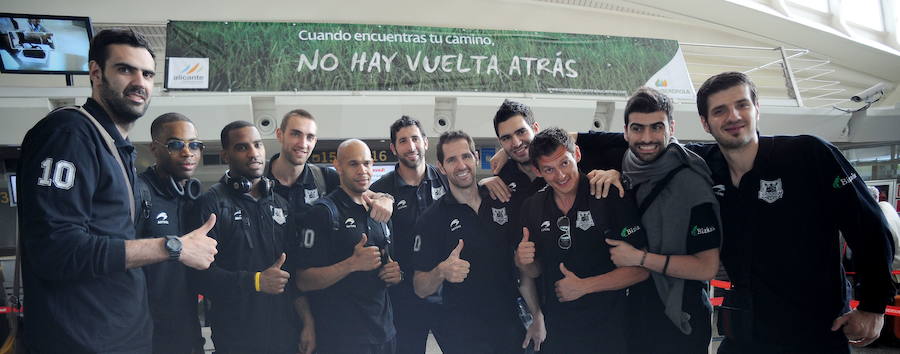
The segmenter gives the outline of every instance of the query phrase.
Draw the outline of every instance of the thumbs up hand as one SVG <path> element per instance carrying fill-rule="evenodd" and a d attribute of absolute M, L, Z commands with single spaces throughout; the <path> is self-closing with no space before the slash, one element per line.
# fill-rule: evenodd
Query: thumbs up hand
<path fill-rule="evenodd" d="M 365 246 L 368 240 L 366 234 L 363 234 L 359 242 L 355 245 L 353 253 L 350 260 L 350 264 L 352 271 L 368 271 L 373 270 L 381 266 L 381 253 L 377 246 Z"/>
<path fill-rule="evenodd" d="M 290 277 L 289 273 L 281 269 L 286 260 L 286 253 L 281 253 L 280 257 L 272 266 L 260 273 L 260 291 L 270 294 L 281 294 Z"/>
<path fill-rule="evenodd" d="M 562 302 L 573 301 L 578 299 L 586 293 L 582 288 L 582 279 L 567 269 L 563 263 L 560 263 L 560 270 L 564 277 L 555 283 L 555 291 L 559 301 Z"/>
<path fill-rule="evenodd" d="M 522 266 L 530 264 L 534 262 L 535 254 L 535 243 L 529 240 L 529 232 L 527 227 L 522 227 L 523 235 L 522 239 L 518 245 L 515 254 L 516 255 L 515 259 L 518 266 Z"/>
<path fill-rule="evenodd" d="M 447 259 L 439 264 L 440 274 L 446 280 L 452 283 L 462 283 L 468 275 L 470 266 L 469 262 L 459 258 L 464 245 L 463 239 L 460 239 L 456 247 L 452 250 Z"/>
<path fill-rule="evenodd" d="M 185 265 L 195 269 L 202 270 L 209 268 L 210 264 L 214 261 L 214 257 L 217 252 L 217 241 L 207 236 L 209 232 L 214 226 L 216 222 L 216 215 L 212 213 L 205 223 L 197 229 L 181 237 L 182 248 L 179 261 Z"/>

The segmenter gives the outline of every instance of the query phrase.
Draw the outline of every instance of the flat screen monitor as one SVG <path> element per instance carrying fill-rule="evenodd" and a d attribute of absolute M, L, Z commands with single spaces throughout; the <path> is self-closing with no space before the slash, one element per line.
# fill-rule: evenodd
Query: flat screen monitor
<path fill-rule="evenodd" d="M 92 31 L 90 19 L 86 17 L 39 15 L 0 13 L 0 64 L 0 71 L 5 73 L 42 74 L 88 74 L 88 55 Z"/>

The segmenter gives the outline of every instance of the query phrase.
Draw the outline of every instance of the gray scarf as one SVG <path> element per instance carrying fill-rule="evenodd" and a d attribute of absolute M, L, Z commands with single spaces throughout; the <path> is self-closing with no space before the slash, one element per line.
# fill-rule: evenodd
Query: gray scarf
<path fill-rule="evenodd" d="M 640 205 L 657 183 L 673 169 L 683 165 L 688 165 L 683 171 L 678 172 L 652 202 L 642 216 L 642 222 L 646 230 L 649 252 L 666 255 L 686 255 L 686 234 L 689 228 L 691 208 L 706 203 L 712 203 L 718 215 L 718 203 L 712 192 L 712 182 L 710 170 L 702 158 L 692 152 L 687 150 L 673 137 L 664 151 L 654 162 L 643 162 L 631 150 L 627 151 L 623 161 L 623 171 L 625 176 L 636 191 L 637 204 Z M 665 315 L 685 334 L 690 334 L 692 329 L 689 323 L 690 315 L 682 311 L 682 304 L 685 280 L 651 272 L 658 294 L 665 307 Z"/>

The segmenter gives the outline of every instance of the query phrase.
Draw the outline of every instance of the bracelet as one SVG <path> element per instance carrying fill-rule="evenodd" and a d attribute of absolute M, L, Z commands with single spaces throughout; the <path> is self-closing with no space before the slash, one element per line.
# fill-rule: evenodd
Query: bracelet
<path fill-rule="evenodd" d="M 254 277 L 254 281 L 256 293 L 261 291 L 260 280 L 261 276 L 261 272 L 256 272 Z"/>
<path fill-rule="evenodd" d="M 642 257 L 640 261 L 639 266 L 643 267 L 648 253 L 645 249 L 643 252 L 643 253 Z"/>
<path fill-rule="evenodd" d="M 664 266 L 662 270 L 662 275 L 666 275 L 666 274 L 670 259 L 670 255 L 667 255 L 666 258 Z"/>

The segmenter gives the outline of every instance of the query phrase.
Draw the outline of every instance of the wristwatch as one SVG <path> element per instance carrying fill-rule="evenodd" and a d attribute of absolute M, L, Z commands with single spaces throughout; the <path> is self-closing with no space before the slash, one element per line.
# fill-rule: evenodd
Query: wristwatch
<path fill-rule="evenodd" d="M 178 261 L 180 257 L 182 249 L 182 242 L 179 237 L 175 236 L 166 236 L 165 248 L 169 255 L 169 260 L 174 261 Z"/>

